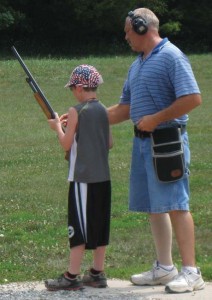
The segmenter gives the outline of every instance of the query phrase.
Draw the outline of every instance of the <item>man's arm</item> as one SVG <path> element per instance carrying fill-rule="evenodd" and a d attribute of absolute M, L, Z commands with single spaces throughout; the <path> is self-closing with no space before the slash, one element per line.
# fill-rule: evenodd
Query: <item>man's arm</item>
<path fill-rule="evenodd" d="M 130 105 L 126 104 L 117 104 L 107 108 L 109 123 L 112 125 L 120 123 L 129 119 L 131 117 L 129 116 L 130 110 Z M 67 126 L 68 118 L 68 114 L 66 113 L 60 116 L 60 120 L 61 124 L 65 127 Z"/>
<path fill-rule="evenodd" d="M 188 113 L 196 107 L 200 105 L 202 103 L 202 99 L 200 94 L 192 94 L 190 95 L 184 96 L 179 98 L 171 105 L 165 109 L 162 110 L 152 115 L 148 115 L 143 117 L 138 123 L 137 126 L 139 130 L 152 132 L 159 124 L 160 124 L 164 122 L 172 120 L 181 116 Z"/>
<path fill-rule="evenodd" d="M 130 111 L 130 105 L 122 104 L 117 104 L 107 108 L 109 120 L 109 123 L 112 125 L 120 123 L 129 119 L 130 117 L 129 113 Z"/>

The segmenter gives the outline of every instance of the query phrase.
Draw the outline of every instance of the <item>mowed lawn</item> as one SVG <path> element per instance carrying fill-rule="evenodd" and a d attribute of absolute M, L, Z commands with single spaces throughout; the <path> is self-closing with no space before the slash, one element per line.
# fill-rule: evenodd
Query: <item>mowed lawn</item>
<path fill-rule="evenodd" d="M 0 59 L 0 118 L 1 126 L 0 145 L 1 149 L 0 160 L 1 181 L 0 186 L 0 283 L 16 281 L 39 280 L 54 277 L 67 269 L 69 251 L 67 233 L 67 202 L 68 184 L 67 180 L 68 164 L 64 158 L 64 154 L 58 143 L 55 133 L 50 130 L 45 116 L 36 102 L 32 92 L 25 80 L 25 75 L 19 63 L 14 59 Z M 109 278 L 119 278 L 128 279 L 131 274 L 149 269 L 155 258 L 155 253 L 147 215 L 128 211 L 128 186 L 133 130 L 132 123 L 129 121 L 112 127 L 114 139 L 114 146 L 110 153 L 110 162 L 113 192 L 112 199 L 111 238 L 107 253 L 105 270 Z M 191 208 L 195 222 L 196 238 L 196 251 L 197 265 L 200 266 L 205 280 L 212 280 L 212 204 L 211 200 L 212 192 L 212 119 L 211 96 L 212 70 L 212 54 L 189 56 L 191 62 L 202 93 L 203 105 L 190 113 L 188 128 L 190 138 L 191 156 L 190 177 L 191 199 Z M 82 63 L 92 64 L 103 74 L 104 82 L 98 93 L 99 99 L 107 106 L 118 103 L 123 84 L 129 67 L 136 56 L 119 57 L 92 57 L 77 59 L 54 59 L 50 58 L 42 59 L 25 59 L 25 61 L 56 112 L 60 114 L 66 112 L 69 107 L 75 104 L 71 92 L 63 87 L 68 80 L 72 69 Z M 180 268 L 180 258 L 174 237 L 173 248 L 173 255 L 176 266 Z M 92 259 L 91 252 L 87 252 L 82 267 L 82 271 L 89 268 Z"/>

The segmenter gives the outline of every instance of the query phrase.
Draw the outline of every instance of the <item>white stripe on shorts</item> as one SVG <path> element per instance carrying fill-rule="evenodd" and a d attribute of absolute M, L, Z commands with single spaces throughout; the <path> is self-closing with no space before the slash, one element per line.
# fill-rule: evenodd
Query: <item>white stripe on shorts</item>
<path fill-rule="evenodd" d="M 72 145 L 71 148 L 70 154 L 69 169 L 68 180 L 69 182 L 74 180 L 75 165 L 76 161 L 77 153 L 77 149 L 76 134 L 74 136 L 74 140 Z"/>
<path fill-rule="evenodd" d="M 75 196 L 77 208 L 78 216 L 79 221 L 82 234 L 84 238 L 85 242 L 87 242 L 87 219 L 86 215 L 87 199 L 87 184 L 85 183 L 79 183 L 75 182 Z"/>

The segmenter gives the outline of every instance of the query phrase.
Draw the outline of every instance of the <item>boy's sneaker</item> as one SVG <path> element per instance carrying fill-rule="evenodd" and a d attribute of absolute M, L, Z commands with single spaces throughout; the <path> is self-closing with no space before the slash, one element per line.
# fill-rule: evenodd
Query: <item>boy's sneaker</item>
<path fill-rule="evenodd" d="M 152 270 L 131 276 L 131 282 L 136 285 L 151 285 L 149 286 L 158 285 L 164 285 L 166 284 L 174 278 L 178 273 L 177 269 L 174 266 L 172 270 L 169 270 L 171 271 L 166 270 L 159 266 L 159 263 L 156 261 L 153 265 L 153 266 Z"/>
<path fill-rule="evenodd" d="M 205 284 L 202 278 L 199 268 L 197 268 L 198 273 L 193 272 L 189 270 L 185 269 L 181 272 L 170 282 L 166 285 L 165 290 L 166 292 L 171 293 L 178 293 L 191 292 L 195 290 L 199 290 L 204 289 L 205 285 Z"/>
<path fill-rule="evenodd" d="M 83 289 L 83 285 L 80 276 L 78 276 L 74 279 L 70 279 L 67 275 L 67 273 L 63 273 L 59 278 L 54 280 L 52 279 L 46 280 L 45 282 L 45 286 L 49 291 L 66 290 L 78 290 Z"/>
<path fill-rule="evenodd" d="M 82 279 L 82 281 L 84 285 L 93 287 L 98 288 L 106 288 L 107 286 L 107 279 L 104 273 L 102 272 L 96 275 L 95 275 L 89 270 L 87 270 L 84 275 Z"/>

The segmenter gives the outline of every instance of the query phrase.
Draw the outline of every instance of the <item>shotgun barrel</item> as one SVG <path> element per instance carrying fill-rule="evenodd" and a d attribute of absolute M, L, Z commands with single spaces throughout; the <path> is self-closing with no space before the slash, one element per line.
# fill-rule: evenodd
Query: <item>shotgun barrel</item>
<path fill-rule="evenodd" d="M 27 76 L 26 80 L 30 87 L 34 93 L 34 96 L 36 100 L 44 112 L 48 119 L 53 119 L 55 118 L 55 114 L 54 111 L 49 102 L 42 91 L 30 72 L 23 60 L 14 46 L 12 46 L 11 50 L 12 50 L 15 56 L 18 60 L 20 64 L 25 72 Z"/>

